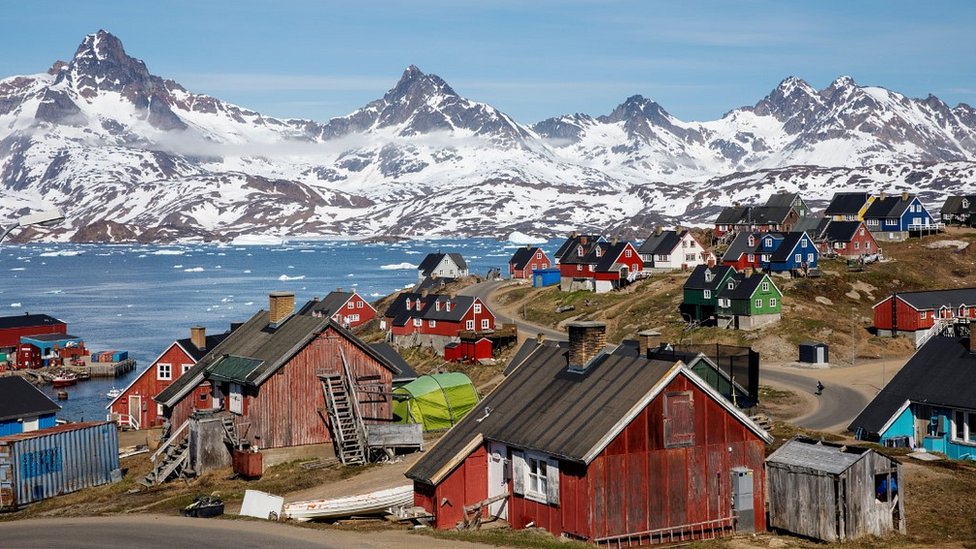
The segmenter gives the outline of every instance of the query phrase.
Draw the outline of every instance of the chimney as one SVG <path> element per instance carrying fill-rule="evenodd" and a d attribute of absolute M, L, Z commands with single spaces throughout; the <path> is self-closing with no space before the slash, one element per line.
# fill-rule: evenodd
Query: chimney
<path fill-rule="evenodd" d="M 879 200 L 883 201 L 884 200 L 886 199 L 886 194 L 883 190 L 879 195 Z"/>
<path fill-rule="evenodd" d="M 429 293 L 430 292 L 426 289 L 425 289 L 421 291 L 421 297 L 424 298 L 428 297 Z"/>
<path fill-rule="evenodd" d="M 579 234 L 575 231 L 573 231 L 569 234 L 569 238 L 576 238 L 578 235 Z"/>
<path fill-rule="evenodd" d="M 656 226 L 655 229 L 655 235 L 661 235 L 663 232 L 663 228 L 660 226 Z"/>
<path fill-rule="evenodd" d="M 640 356 L 644 357 L 648 357 L 649 350 L 659 348 L 661 341 L 661 336 L 660 332 L 652 330 L 645 330 L 637 333 L 640 352 Z"/>
<path fill-rule="evenodd" d="M 587 322 L 574 322 L 568 324 L 569 343 L 568 364 L 570 371 L 579 372 L 585 372 L 593 359 L 603 351 L 606 345 L 606 324 L 602 322 L 585 321 Z"/>
<path fill-rule="evenodd" d="M 544 341 L 545 337 L 543 333 L 539 332 L 536 336 L 536 342 L 541 345 Z"/>
<path fill-rule="evenodd" d="M 341 287 L 337 287 L 335 291 L 338 293 L 342 293 L 343 292 L 343 288 Z"/>
<path fill-rule="evenodd" d="M 530 244 L 526 244 L 525 247 L 527 250 L 531 250 L 532 249 L 532 245 Z"/>
<path fill-rule="evenodd" d="M 907 191 L 903 191 L 901 194 L 901 200 L 903 201 L 907 201 L 909 198 L 909 194 Z"/>
<path fill-rule="evenodd" d="M 269 324 L 277 324 L 289 316 L 294 312 L 295 300 L 294 292 L 280 291 L 276 291 L 269 294 Z"/>
<path fill-rule="evenodd" d="M 202 351 L 206 349 L 206 343 L 205 326 L 191 326 L 191 342 L 197 349 Z"/>
<path fill-rule="evenodd" d="M 615 237 L 612 237 L 611 242 L 612 245 L 616 245 L 617 244 L 619 240 L 617 236 L 613 236 Z"/>
<path fill-rule="evenodd" d="M 587 243 L 588 238 L 584 235 L 582 236 L 580 236 L 580 244 L 582 245 L 586 245 Z"/>

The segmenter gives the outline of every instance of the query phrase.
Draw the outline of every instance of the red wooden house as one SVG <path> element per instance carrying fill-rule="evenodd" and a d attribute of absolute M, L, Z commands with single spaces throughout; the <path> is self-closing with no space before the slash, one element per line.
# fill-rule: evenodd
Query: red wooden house
<path fill-rule="evenodd" d="M 327 443 L 332 441 L 326 413 L 326 404 L 319 374 L 327 373 L 345 376 L 343 363 L 347 365 L 353 386 L 369 386 L 372 390 L 359 396 L 361 414 L 366 423 L 388 421 L 392 418 L 390 398 L 393 377 L 401 372 L 388 360 L 330 318 L 294 314 L 294 294 L 274 291 L 270 297 L 270 311 L 260 311 L 205 355 L 195 366 L 155 397 L 174 429 L 178 429 L 195 410 L 221 409 L 231 414 L 237 423 L 247 425 L 245 443 L 263 449 Z"/>
<path fill-rule="evenodd" d="M 330 317 L 341 326 L 352 329 L 362 326 L 376 317 L 376 310 L 354 289 L 350 292 L 345 292 L 341 288 L 329 293 L 324 299 L 311 301 L 302 308 L 300 314 L 319 317 Z"/>
<path fill-rule="evenodd" d="M 821 253 L 838 256 L 847 259 L 855 259 L 880 253 L 879 246 L 872 234 L 861 221 L 843 221 L 831 220 L 824 230 L 820 239 Z"/>
<path fill-rule="evenodd" d="M 951 289 L 896 293 L 873 306 L 874 326 L 880 336 L 906 335 L 914 338 L 918 343 L 938 322 L 939 326 L 959 321 L 967 323 L 976 321 L 976 288 Z"/>
<path fill-rule="evenodd" d="M 21 337 L 45 334 L 67 334 L 67 323 L 45 314 L 32 314 L 26 313 L 22 315 L 0 317 L 0 352 L 16 356 L 21 342 Z"/>
<path fill-rule="evenodd" d="M 634 544 L 659 541 L 660 532 L 684 535 L 683 540 L 737 531 L 764 531 L 764 446 L 773 438 L 681 363 L 604 353 L 605 325 L 591 322 L 569 325 L 569 349 L 547 342 L 523 354 L 508 377 L 428 451 L 405 475 L 414 481 L 414 503 L 433 515 L 435 528 L 449 529 L 465 518 L 464 508 L 489 499 L 485 514 L 506 520 L 515 530 L 534 525 L 555 535 L 604 543 Z M 732 491 L 747 479 L 752 491 Z M 731 506 L 735 495 L 739 495 L 739 509 Z"/>
<path fill-rule="evenodd" d="M 390 336 L 395 344 L 402 346 L 430 346 L 442 354 L 446 345 L 459 339 L 463 332 L 472 335 L 493 331 L 495 327 L 495 317 L 491 310 L 477 297 L 440 295 L 408 292 L 399 294 L 384 314 L 384 320 L 381 326 Z"/>
<path fill-rule="evenodd" d="M 226 337 L 227 333 L 207 336 L 204 326 L 193 326 L 191 330 L 191 338 L 176 340 L 123 390 L 121 394 L 110 402 L 107 407 L 109 411 L 108 420 L 127 428 L 142 429 L 160 426 L 164 421 L 162 407 L 151 399 L 189 370 L 208 352 L 215 347 Z"/>
<path fill-rule="evenodd" d="M 515 251 L 509 262 L 509 274 L 512 279 L 531 279 L 533 271 L 540 270 L 549 269 L 552 263 L 544 251 L 539 247 L 534 247 L 528 245 Z"/>
<path fill-rule="evenodd" d="M 627 284 L 644 269 L 644 263 L 635 247 L 630 242 L 618 242 L 596 241 L 581 238 L 576 246 L 566 251 L 560 260 L 560 287 L 562 291 L 588 290 L 601 293 L 621 288 Z"/>

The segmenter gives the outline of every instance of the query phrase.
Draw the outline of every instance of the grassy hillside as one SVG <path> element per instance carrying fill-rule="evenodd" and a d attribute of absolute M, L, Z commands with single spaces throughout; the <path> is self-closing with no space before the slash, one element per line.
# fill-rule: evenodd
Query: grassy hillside
<path fill-rule="evenodd" d="M 914 349 L 906 339 L 879 338 L 868 332 L 873 320 L 871 306 L 896 291 L 976 286 L 976 246 L 969 245 L 960 251 L 946 241 L 960 241 L 966 244 L 976 241 L 976 232 L 968 229 L 952 229 L 949 233 L 901 243 L 881 243 L 888 262 L 866 266 L 862 272 L 848 272 L 845 261 L 825 259 L 821 262 L 822 277 L 818 279 L 792 279 L 777 274 L 772 278 L 784 294 L 782 321 L 752 332 L 710 328 L 689 329 L 677 314 L 687 273 L 661 274 L 639 282 L 619 292 L 600 294 L 585 292 L 563 293 L 557 287 L 543 288 L 512 287 L 500 293 L 497 298 L 503 307 L 536 323 L 556 327 L 570 320 L 601 320 L 608 323 L 608 337 L 613 343 L 632 336 L 641 329 L 659 329 L 668 341 L 718 342 L 754 346 L 766 359 L 780 361 L 795 360 L 799 341 L 822 340 L 831 346 L 831 361 L 838 364 L 850 362 L 853 335 L 857 359 L 906 355 Z M 571 306 L 573 310 L 557 313 L 555 308 Z"/>

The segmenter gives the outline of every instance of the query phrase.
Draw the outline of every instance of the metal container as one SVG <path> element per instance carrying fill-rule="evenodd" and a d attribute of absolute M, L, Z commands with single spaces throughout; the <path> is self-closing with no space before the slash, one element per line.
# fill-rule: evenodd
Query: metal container
<path fill-rule="evenodd" d="M 118 452 L 118 433 L 115 425 L 107 422 L 91 422 L 62 425 L 31 432 L 0 437 L 0 510 L 5 511 L 48 498 L 115 481 L 121 480 Z"/>
<path fill-rule="evenodd" d="M 258 478 L 262 476 L 263 470 L 263 459 L 261 453 L 248 450 L 235 449 L 233 452 L 233 471 L 242 477 L 249 478 Z"/>

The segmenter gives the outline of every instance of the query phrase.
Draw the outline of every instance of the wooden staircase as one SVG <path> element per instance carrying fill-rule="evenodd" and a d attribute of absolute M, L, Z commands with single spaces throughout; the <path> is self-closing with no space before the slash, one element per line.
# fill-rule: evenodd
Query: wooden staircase
<path fill-rule="evenodd" d="M 224 432 L 225 442 L 234 449 L 239 449 L 243 448 L 244 444 L 236 426 L 233 415 L 228 413 L 221 416 L 221 421 Z"/>
<path fill-rule="evenodd" d="M 165 440 L 151 457 L 153 468 L 144 478 L 137 482 L 146 487 L 156 486 L 174 477 L 183 477 L 194 474 L 189 467 L 190 458 L 188 429 L 189 421 L 186 421 L 170 436 Z"/>
<path fill-rule="evenodd" d="M 343 373 L 321 371 L 316 372 L 321 382 L 325 399 L 328 416 L 332 431 L 336 453 L 343 465 L 365 465 L 367 460 L 366 430 L 361 415 L 358 401 L 344 354 L 342 354 Z"/>

